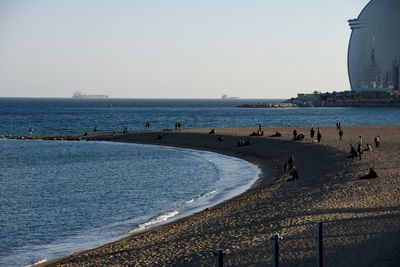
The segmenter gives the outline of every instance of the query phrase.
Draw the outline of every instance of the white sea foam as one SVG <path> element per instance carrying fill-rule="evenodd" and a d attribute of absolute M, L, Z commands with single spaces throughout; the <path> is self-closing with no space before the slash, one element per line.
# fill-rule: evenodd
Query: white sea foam
<path fill-rule="evenodd" d="M 32 265 L 28 265 L 28 267 L 34 266 L 40 264 L 47 262 L 48 260 L 49 259 L 46 258 L 42 259 L 38 261 L 33 263 Z"/>
<path fill-rule="evenodd" d="M 160 223 L 162 223 L 173 217 L 174 217 L 179 214 L 179 212 L 175 210 L 173 211 L 171 211 L 167 212 L 155 217 L 149 221 L 142 224 L 139 224 L 138 228 L 136 228 L 128 232 L 129 234 L 137 231 L 142 230 Z"/>

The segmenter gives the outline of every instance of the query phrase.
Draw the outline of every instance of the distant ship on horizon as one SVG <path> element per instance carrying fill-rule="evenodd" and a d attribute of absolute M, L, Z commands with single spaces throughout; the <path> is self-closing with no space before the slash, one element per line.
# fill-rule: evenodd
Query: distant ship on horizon
<path fill-rule="evenodd" d="M 77 99 L 105 99 L 109 98 L 109 95 L 97 94 L 87 94 L 80 91 L 76 91 L 72 96 L 72 98 Z"/>
<path fill-rule="evenodd" d="M 224 93 L 221 97 L 221 99 L 226 100 L 241 99 L 239 97 L 235 97 L 229 96 L 225 94 Z"/>

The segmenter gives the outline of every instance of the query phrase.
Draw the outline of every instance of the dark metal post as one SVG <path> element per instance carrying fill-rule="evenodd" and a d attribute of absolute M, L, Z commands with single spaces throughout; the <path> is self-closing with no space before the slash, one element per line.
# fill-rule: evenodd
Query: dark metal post
<path fill-rule="evenodd" d="M 322 222 L 317 222 L 316 225 L 316 238 L 317 256 L 317 266 L 319 267 L 323 267 L 323 227 Z"/>
<path fill-rule="evenodd" d="M 279 236 L 280 235 L 276 234 L 271 237 L 273 254 L 272 259 L 272 266 L 274 267 L 278 267 L 279 265 Z"/>
<path fill-rule="evenodd" d="M 219 267 L 223 267 L 223 257 L 224 253 L 223 249 L 217 249 L 216 252 L 216 266 Z"/>

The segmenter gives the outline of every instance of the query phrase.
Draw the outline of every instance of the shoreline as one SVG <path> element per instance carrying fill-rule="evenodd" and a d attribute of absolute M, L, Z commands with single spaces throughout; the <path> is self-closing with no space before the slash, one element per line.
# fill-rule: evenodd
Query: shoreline
<path fill-rule="evenodd" d="M 266 186 L 274 180 L 280 171 L 271 165 L 273 164 L 260 158 L 254 156 L 221 149 L 211 148 L 206 148 L 194 145 L 166 144 L 161 144 L 154 141 L 144 141 L 132 140 L 136 134 L 140 136 L 149 134 L 154 136 L 161 134 L 165 134 L 165 132 L 138 132 L 140 133 L 126 134 L 120 134 L 112 135 L 110 140 L 110 134 L 102 135 L 97 135 L 95 141 L 101 141 L 121 143 L 121 144 L 128 143 L 169 147 L 187 149 L 201 151 L 205 151 L 214 153 L 243 160 L 255 166 L 260 170 L 258 176 L 252 180 L 250 187 L 246 185 L 247 189 L 236 195 L 231 195 L 196 212 L 191 212 L 182 216 L 177 216 L 177 218 L 162 222 L 143 229 L 135 229 L 129 230 L 127 234 L 119 238 L 118 239 L 90 249 L 78 251 L 68 255 L 63 256 L 37 264 L 30 265 L 36 267 L 57 265 L 58 263 L 71 257 L 92 251 L 135 237 L 139 237 L 145 234 L 156 230 L 167 225 L 178 223 L 186 219 L 219 207 L 230 201 L 237 199 L 256 190 L 258 190 Z M 82 140 L 78 140 L 73 135 L 72 138 L 68 137 L 64 138 L 63 141 L 84 141 Z M 38 140 L 53 140 L 53 138 L 45 137 L 46 138 L 39 137 Z M 129 141 L 125 140 L 121 142 L 120 137 L 130 139 Z M 55 137 L 58 141 L 60 137 Z M 87 136 L 90 138 L 93 136 Z"/>
<path fill-rule="evenodd" d="M 321 144 L 311 143 L 308 137 L 309 127 L 297 127 L 298 133 L 304 133 L 307 137 L 302 141 L 291 141 L 292 127 L 280 127 L 264 129 L 269 133 L 279 130 L 282 134 L 282 138 L 258 137 L 248 137 L 253 128 L 216 129 L 218 135 L 225 136 L 225 142 L 215 143 L 216 136 L 207 135 L 208 129 L 195 129 L 178 133 L 163 133 L 164 137 L 159 141 L 154 141 L 153 133 L 136 133 L 135 143 L 155 142 L 169 145 L 198 146 L 207 149 L 224 150 L 231 153 L 258 158 L 279 170 L 290 154 L 294 154 L 301 179 L 288 183 L 284 177 L 278 177 L 266 186 L 259 186 L 212 208 L 144 232 L 94 249 L 73 254 L 37 266 L 70 266 L 129 265 L 152 266 L 166 265 L 183 266 L 210 266 L 216 261 L 210 252 L 218 246 L 231 251 L 226 257 L 227 266 L 265 265 L 271 262 L 271 245 L 269 238 L 271 234 L 278 233 L 284 237 L 281 243 L 281 261 L 286 266 L 310 266 L 315 262 L 314 241 L 314 222 L 323 221 L 327 236 L 324 242 L 326 264 L 330 266 L 363 266 L 373 263 L 384 263 L 383 266 L 397 266 L 400 262 L 400 257 L 395 253 L 400 247 L 400 182 L 396 177 L 400 176 L 400 160 L 398 156 L 400 126 L 350 126 L 344 127 L 344 142 L 338 141 L 337 132 L 334 127 L 322 127 L 323 138 Z M 362 161 L 346 159 L 349 143 L 355 144 L 359 135 L 362 135 L 366 143 L 371 142 L 376 134 L 381 134 L 382 146 L 364 154 Z M 380 175 L 378 179 L 359 181 L 358 177 L 366 173 L 369 167 L 374 167 Z M 244 147 L 236 147 L 236 143 L 239 138 L 249 138 L 252 145 Z M 117 137 L 128 142 L 131 137 L 124 136 Z"/>

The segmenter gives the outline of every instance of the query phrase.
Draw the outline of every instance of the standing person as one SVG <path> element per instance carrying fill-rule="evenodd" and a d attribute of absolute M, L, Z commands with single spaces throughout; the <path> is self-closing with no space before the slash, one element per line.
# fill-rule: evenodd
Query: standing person
<path fill-rule="evenodd" d="M 178 124 L 178 131 L 182 130 L 181 129 L 181 123 L 180 122 L 176 123 Z"/>
<path fill-rule="evenodd" d="M 376 147 L 377 149 L 380 144 L 380 136 L 379 135 L 374 138 L 375 147 Z"/>
<path fill-rule="evenodd" d="M 319 127 L 317 133 L 317 138 L 319 144 L 321 142 L 322 136 L 320 128 Z"/>
<path fill-rule="evenodd" d="M 93 130 L 93 132 L 97 133 L 96 132 L 98 131 L 97 126 L 96 124 Z"/>
<path fill-rule="evenodd" d="M 297 131 L 295 128 L 293 131 L 293 138 L 294 140 L 297 136 Z"/>
<path fill-rule="evenodd" d="M 343 131 L 340 127 L 339 131 L 339 135 L 340 141 L 342 141 L 343 133 Z"/>
<path fill-rule="evenodd" d="M 178 131 L 178 122 L 176 122 L 175 125 L 175 131 Z"/>
<path fill-rule="evenodd" d="M 362 153 L 363 153 L 361 145 L 359 143 L 357 150 L 357 151 L 359 158 L 360 162 L 362 158 Z"/>
<path fill-rule="evenodd" d="M 260 123 L 258 124 L 259 128 L 259 129 L 260 134 L 262 130 L 261 125 Z"/>
<path fill-rule="evenodd" d="M 360 150 L 362 150 L 362 139 L 361 134 L 358 138 L 357 145 Z"/>
<path fill-rule="evenodd" d="M 314 141 L 315 131 L 313 127 L 312 127 L 310 131 L 310 136 L 312 140 L 313 143 Z"/>
<path fill-rule="evenodd" d="M 30 136 L 33 134 L 33 130 L 31 126 L 28 131 Z"/>

